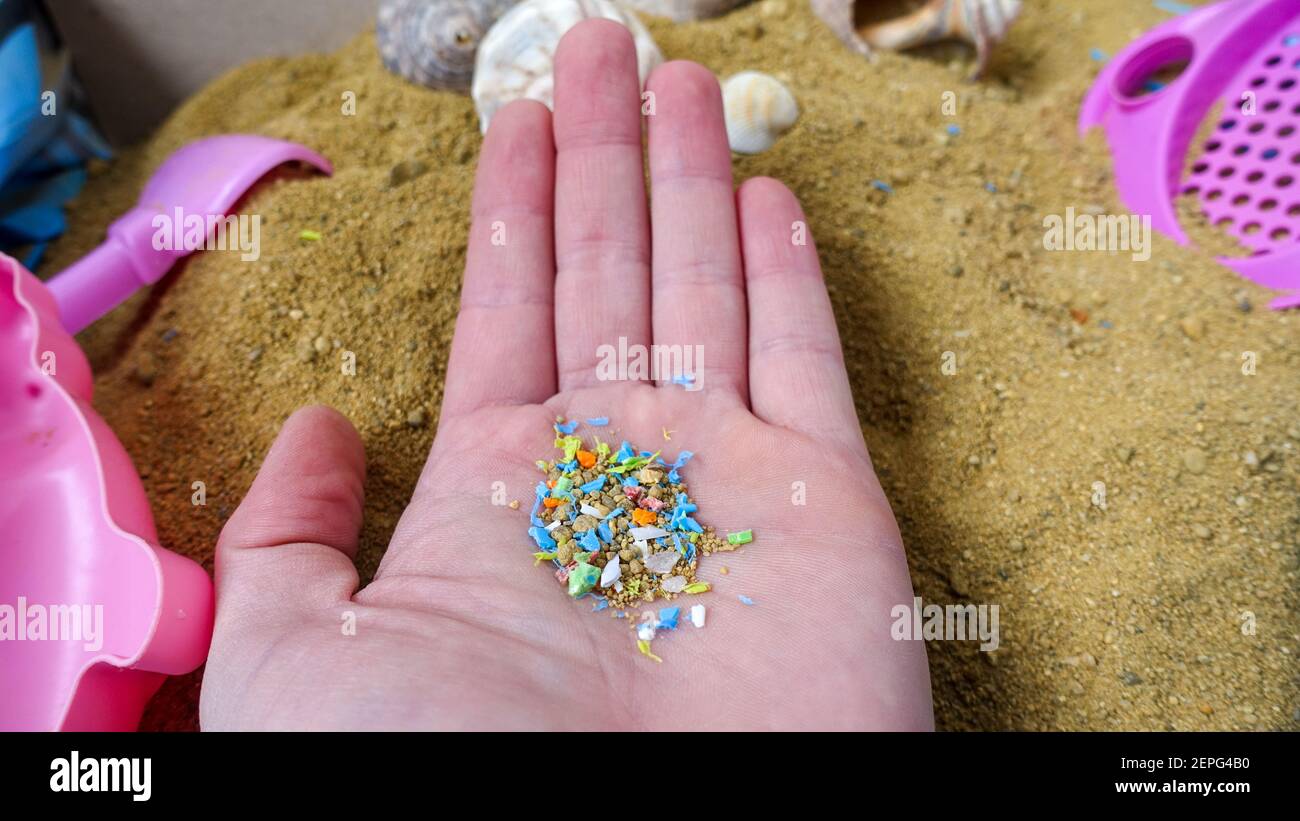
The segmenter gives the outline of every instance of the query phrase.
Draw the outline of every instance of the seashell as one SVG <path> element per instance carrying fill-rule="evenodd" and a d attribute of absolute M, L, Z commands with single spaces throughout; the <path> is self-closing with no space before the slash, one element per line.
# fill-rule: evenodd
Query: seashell
<path fill-rule="evenodd" d="M 1022 0 L 932 0 L 912 14 L 858 30 L 853 23 L 857 0 L 811 0 L 813 11 L 848 47 L 864 55 L 869 55 L 872 49 L 901 50 L 952 38 L 962 39 L 974 45 L 977 53 L 976 66 L 971 79 L 978 78 L 986 68 L 992 47 L 1004 37 L 1021 10 Z"/>
<path fill-rule="evenodd" d="M 769 75 L 754 71 L 744 71 L 730 77 L 721 85 L 728 143 L 733 151 L 744 154 L 758 154 L 770 148 L 797 120 L 799 112 L 794 96 L 782 83 Z"/>
<path fill-rule="evenodd" d="M 747 0 L 622 0 L 626 5 L 638 11 L 652 15 L 669 18 L 676 22 L 684 22 L 711 18 L 719 16 L 749 1 Z"/>
<path fill-rule="evenodd" d="M 470 87 L 476 53 L 481 41 L 494 22 L 519 0 L 381 0 L 377 15 L 376 38 L 382 60 L 389 70 L 415 83 L 434 88 L 466 91 Z"/>
<path fill-rule="evenodd" d="M 635 14 L 613 0 L 524 0 L 502 16 L 483 39 L 476 60 L 472 90 L 472 95 L 485 133 L 494 113 L 508 102 L 524 98 L 537 100 L 553 108 L 553 66 L 555 51 L 562 36 L 577 23 L 590 18 L 605 18 L 621 23 L 631 31 L 636 47 L 639 79 L 643 87 L 651 70 L 663 61 L 663 57 L 648 31 Z"/>

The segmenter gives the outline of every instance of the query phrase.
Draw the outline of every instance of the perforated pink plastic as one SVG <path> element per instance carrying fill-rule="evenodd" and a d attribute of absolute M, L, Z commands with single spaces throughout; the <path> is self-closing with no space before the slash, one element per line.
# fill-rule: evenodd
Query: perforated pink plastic
<path fill-rule="evenodd" d="M 1296 292 L 1300 286 L 1300 0 L 1230 0 L 1177 17 L 1130 44 L 1105 67 L 1086 98 L 1080 116 L 1080 131 L 1103 125 L 1115 160 L 1116 183 L 1126 206 L 1138 213 L 1152 215 L 1152 226 L 1183 244 L 1190 242 L 1178 221 L 1174 201 L 1179 194 L 1196 194 L 1209 221 L 1238 238 L 1254 255 L 1219 260 L 1259 285 Z M 1211 138 L 1198 147 L 1191 144 L 1196 134 L 1217 103 L 1222 113 Z M 1185 62 L 1183 72 L 1166 86 L 1150 92 L 1150 79 L 1161 70 Z M 1300 292 L 1274 299 L 1272 308 L 1300 307 Z M 1196 157 L 1189 174 L 1183 177 L 1187 155 Z"/>

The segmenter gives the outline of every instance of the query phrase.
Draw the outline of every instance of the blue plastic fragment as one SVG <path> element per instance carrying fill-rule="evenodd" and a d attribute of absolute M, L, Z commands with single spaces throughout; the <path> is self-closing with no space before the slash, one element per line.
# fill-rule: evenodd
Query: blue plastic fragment
<path fill-rule="evenodd" d="M 612 542 L 612 528 L 607 524 L 601 522 L 596 529 L 601 540 L 608 544 Z"/>
<path fill-rule="evenodd" d="M 997 193 L 997 187 L 991 182 L 986 182 L 984 186 L 985 190 L 991 193 Z"/>
<path fill-rule="evenodd" d="M 584 494 L 592 493 L 601 490 L 605 483 L 607 474 L 601 474 L 595 479 L 580 486 L 580 488 Z"/>
<path fill-rule="evenodd" d="M 871 185 L 875 189 L 891 195 L 894 191 L 892 186 L 882 180 L 872 180 Z"/>
<path fill-rule="evenodd" d="M 594 552 L 600 550 L 600 543 L 594 530 L 588 530 L 581 535 L 578 539 L 579 544 L 585 551 Z"/>
<path fill-rule="evenodd" d="M 1092 60 L 1099 62 L 1106 62 L 1109 58 L 1105 52 L 1098 48 L 1092 48 L 1089 53 Z"/>
<path fill-rule="evenodd" d="M 953 136 L 957 136 L 961 134 L 961 129 L 958 125 L 954 124 L 949 124 L 946 129 L 948 134 Z"/>
<path fill-rule="evenodd" d="M 615 456 L 615 460 L 621 463 L 626 460 L 633 457 L 635 453 L 631 445 L 628 441 L 624 440 L 621 445 Z"/>
<path fill-rule="evenodd" d="M 562 463 L 557 463 L 556 467 L 560 469 L 564 473 L 569 473 L 577 470 L 579 466 L 579 462 L 575 459 L 568 462 Z"/>
<path fill-rule="evenodd" d="M 587 425 L 594 427 L 600 427 L 607 426 L 610 421 L 608 417 L 593 417 L 585 420 Z"/>
<path fill-rule="evenodd" d="M 1286 46 L 1290 47 L 1300 45 L 1300 35 L 1293 34 L 1285 37 L 1283 41 Z"/>
<path fill-rule="evenodd" d="M 621 484 L 624 486 L 636 486 L 640 484 L 638 480 L 634 476 L 628 475 L 622 479 Z"/>
<path fill-rule="evenodd" d="M 1157 9 L 1173 14 L 1178 15 L 1186 14 L 1193 10 L 1193 7 L 1183 3 L 1175 2 L 1172 0 L 1155 0 L 1154 5 Z"/>
<path fill-rule="evenodd" d="M 658 623 L 657 627 L 661 629 L 677 629 L 680 613 L 680 607 L 667 607 L 658 610 Z"/>
<path fill-rule="evenodd" d="M 627 619 L 627 613 L 620 610 L 615 612 L 615 618 L 622 619 Z"/>
<path fill-rule="evenodd" d="M 555 542 L 545 528 L 535 526 L 528 528 L 527 532 L 541 550 L 551 550 L 557 546 Z"/>
<path fill-rule="evenodd" d="M 744 595 L 739 595 L 739 601 L 743 604 L 748 606 L 752 606 L 756 603 L 749 597 Z"/>
<path fill-rule="evenodd" d="M 603 517 L 602 521 L 607 521 L 625 513 L 626 512 L 623 507 L 616 506 L 605 516 Z"/>
<path fill-rule="evenodd" d="M 670 482 L 675 483 L 680 481 L 679 469 L 686 465 L 693 457 L 694 453 L 690 451 L 682 451 L 675 462 L 671 464 L 671 469 L 667 477 Z"/>
<path fill-rule="evenodd" d="M 690 388 L 694 385 L 694 376 L 682 374 L 673 377 L 670 383 Z"/>
<path fill-rule="evenodd" d="M 593 607 L 593 612 L 598 612 L 608 608 L 608 603 L 607 599 L 603 598 L 599 598 L 596 602 Z"/>
<path fill-rule="evenodd" d="M 566 423 L 556 423 L 554 427 L 556 431 L 564 435 L 572 434 L 576 429 L 579 423 L 576 419 Z"/>

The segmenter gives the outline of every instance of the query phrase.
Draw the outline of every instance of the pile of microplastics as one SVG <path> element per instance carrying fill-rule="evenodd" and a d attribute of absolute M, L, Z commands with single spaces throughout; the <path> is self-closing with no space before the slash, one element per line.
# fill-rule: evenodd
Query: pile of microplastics
<path fill-rule="evenodd" d="M 527 532 L 538 549 L 533 555 L 536 563 L 550 560 L 556 568 L 555 577 L 572 598 L 595 597 L 594 612 L 614 608 L 616 617 L 626 618 L 626 609 L 661 599 L 672 602 L 677 596 L 707 593 L 711 584 L 696 577 L 700 556 L 730 550 L 752 541 L 752 531 L 733 533 L 722 539 L 691 516 L 697 509 L 679 472 L 695 454 L 683 450 L 674 462 L 666 463 L 660 452 L 638 451 L 625 440 L 615 452 L 594 433 L 590 447 L 574 434 L 579 423 L 557 421 L 555 446 L 563 457 L 536 463 L 546 478 L 538 483 Z M 662 660 L 650 651 L 650 643 L 660 631 L 677 629 L 682 609 L 677 606 L 644 611 L 636 627 L 638 651 L 657 662 Z M 690 608 L 690 620 L 698 629 L 705 625 L 705 607 L 698 603 Z M 605 427 L 610 421 L 603 417 L 586 420 L 591 428 Z"/>

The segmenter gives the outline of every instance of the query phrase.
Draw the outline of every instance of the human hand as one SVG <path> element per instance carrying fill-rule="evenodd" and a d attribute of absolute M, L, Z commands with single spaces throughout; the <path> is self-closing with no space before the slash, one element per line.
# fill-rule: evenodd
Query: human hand
<path fill-rule="evenodd" d="M 562 41 L 556 61 L 555 115 L 536 102 L 518 101 L 497 112 L 480 156 L 462 298 L 437 436 L 422 475 L 374 580 L 360 591 L 353 560 L 362 513 L 363 448 L 353 427 L 332 409 L 306 408 L 289 418 L 247 496 L 224 530 L 217 548 L 217 621 L 202 691 L 201 718 L 204 729 L 314 728 L 651 729 L 929 728 L 933 721 L 923 645 L 890 639 L 891 607 L 913 601 L 899 533 L 862 441 L 832 312 L 813 245 L 792 242 L 792 224 L 804 218 L 791 193 L 774 180 L 752 179 L 734 193 L 717 79 L 699 65 L 678 61 L 658 67 L 647 84 L 657 100 L 648 135 L 653 203 L 645 204 L 639 88 L 632 40 L 623 26 L 597 19 L 575 27 Z M 654 647 L 662 665 L 637 654 L 629 624 L 568 598 L 547 566 L 533 567 L 526 529 L 539 458 L 551 456 L 554 419 L 608 416 L 615 442 L 699 454 L 683 472 L 703 523 L 723 531 L 753 528 L 757 538 L 743 551 L 704 558 L 699 571 L 716 589 L 678 602 L 709 607 L 707 628 L 684 627 Z M 622 338 L 630 345 L 703 345 L 700 390 L 597 379 L 597 350 Z M 499 480 L 523 503 L 519 511 L 490 503 L 491 487 Z M 793 482 L 804 482 L 806 505 L 791 504 Z M 504 224 L 506 243 L 493 245 L 494 223 Z"/>

